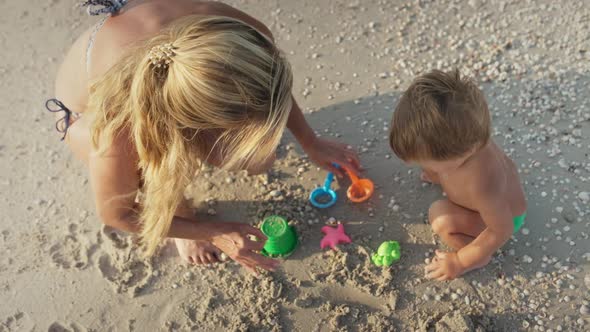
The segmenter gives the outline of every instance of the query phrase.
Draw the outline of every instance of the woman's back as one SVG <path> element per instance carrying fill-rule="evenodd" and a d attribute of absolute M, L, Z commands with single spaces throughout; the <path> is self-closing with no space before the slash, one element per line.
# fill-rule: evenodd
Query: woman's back
<path fill-rule="evenodd" d="M 281 51 L 275 46 L 268 28 L 253 18 L 229 6 L 215 2 L 195 2 L 187 0 L 130 0 L 106 19 L 84 33 L 74 44 L 61 67 L 56 84 L 56 98 L 48 101 L 47 106 L 60 117 L 58 129 L 76 156 L 87 164 L 98 214 L 104 223 L 115 228 L 140 234 L 146 253 L 151 254 L 165 237 L 175 238 L 181 256 L 187 261 L 195 263 L 214 263 L 219 249 L 251 270 L 260 267 L 271 270 L 276 263 L 257 254 L 263 243 L 250 240 L 251 235 L 264 240 L 264 235 L 256 228 L 236 223 L 199 221 L 185 208 L 183 192 L 204 161 L 228 169 L 243 169 L 254 172 L 268 169 L 274 160 L 283 131 L 288 127 L 315 163 L 333 171 L 333 161 L 358 172 L 358 157 L 347 145 L 317 138 L 293 98 L 291 67 Z M 110 5 L 124 3 L 116 0 L 97 0 L 88 2 Z"/>
<path fill-rule="evenodd" d="M 98 26 L 93 26 L 83 33 L 71 47 L 59 70 L 56 82 L 56 97 L 75 112 L 84 113 L 87 102 L 89 86 L 91 82 L 107 72 L 126 52 L 133 45 L 156 34 L 169 23 L 184 16 L 198 14 L 206 16 L 226 16 L 242 20 L 251 25 L 263 33 L 269 35 L 268 29 L 258 21 L 234 8 L 218 2 L 198 2 L 187 0 L 130 0 L 117 14 L 110 17 L 95 31 Z M 91 41 L 91 48 L 87 47 Z"/>

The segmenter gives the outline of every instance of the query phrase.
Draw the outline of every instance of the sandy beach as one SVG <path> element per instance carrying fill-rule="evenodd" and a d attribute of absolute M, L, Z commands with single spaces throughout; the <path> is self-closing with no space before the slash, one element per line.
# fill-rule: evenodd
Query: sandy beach
<path fill-rule="evenodd" d="M 206 168 L 185 192 L 199 212 L 221 220 L 259 224 L 265 216 L 276 214 L 287 218 L 300 235 L 300 247 L 275 271 L 256 278 L 231 261 L 208 268 L 182 265 L 171 242 L 150 260 L 140 259 L 134 237 L 103 226 L 95 213 L 87 171 L 55 134 L 53 117 L 42 106 L 53 94 L 55 73 L 67 50 L 78 35 L 99 19 L 87 15 L 76 0 L 1 0 L 0 117 L 0 331 L 559 331 L 589 331 L 590 323 L 590 1 L 345 0 L 239 0 L 225 1 L 266 23 L 291 62 L 295 80 L 293 92 L 312 126 L 320 136 L 338 139 L 357 147 L 367 177 L 376 183 L 375 195 L 366 203 L 354 204 L 345 199 L 347 179 L 336 185 L 340 198 L 334 207 L 319 211 L 306 200 L 310 192 L 324 181 L 326 173 L 311 163 L 288 133 L 278 149 L 279 158 L 267 174 L 252 176 Z M 443 195 L 439 187 L 420 182 L 420 170 L 406 166 L 390 150 L 387 138 L 392 111 L 400 95 L 416 75 L 435 68 L 447 70 L 455 68 L 476 78 L 486 95 L 493 118 L 493 139 L 517 163 L 530 206 L 525 226 L 500 250 L 489 265 L 448 283 L 424 279 L 424 267 L 436 248 L 444 248 L 427 223 L 428 206 Z M 320 249 L 321 226 L 342 221 L 353 242 L 335 251 Z M 400 241 L 403 258 L 389 269 L 372 265 L 370 256 L 384 240 Z"/>

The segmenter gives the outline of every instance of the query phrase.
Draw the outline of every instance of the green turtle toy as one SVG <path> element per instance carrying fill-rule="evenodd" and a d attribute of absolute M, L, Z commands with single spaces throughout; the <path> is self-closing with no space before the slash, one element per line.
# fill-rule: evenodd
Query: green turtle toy
<path fill-rule="evenodd" d="M 384 241 L 379 247 L 376 253 L 373 254 L 371 258 L 374 264 L 378 266 L 391 266 L 395 262 L 399 260 L 401 256 L 401 251 L 399 243 L 396 241 Z"/>

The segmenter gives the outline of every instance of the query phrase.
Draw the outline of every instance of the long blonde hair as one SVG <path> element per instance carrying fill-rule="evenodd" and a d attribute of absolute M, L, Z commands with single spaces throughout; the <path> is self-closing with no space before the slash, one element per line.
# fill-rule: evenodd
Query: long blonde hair
<path fill-rule="evenodd" d="M 185 188 L 214 148 L 221 153 L 223 167 L 229 170 L 263 164 L 274 152 L 281 138 L 292 104 L 292 74 L 289 64 L 270 39 L 242 21 L 226 17 L 187 16 L 171 23 L 164 31 L 133 49 L 92 86 L 89 101 L 89 111 L 97 113 L 92 128 L 93 145 L 100 151 L 106 150 L 120 133 L 129 133 L 129 138 L 136 148 L 139 159 L 138 170 L 141 174 L 143 185 L 140 206 L 141 239 L 147 254 L 152 254 L 168 232 L 176 209 L 182 200 Z M 173 50 L 172 62 L 165 69 L 155 68 L 148 55 L 154 46 L 171 43 Z"/>

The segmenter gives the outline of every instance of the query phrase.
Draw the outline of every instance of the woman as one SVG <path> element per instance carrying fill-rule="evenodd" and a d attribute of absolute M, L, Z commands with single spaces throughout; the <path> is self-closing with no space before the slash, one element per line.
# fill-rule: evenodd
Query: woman
<path fill-rule="evenodd" d="M 226 169 L 246 169 L 253 173 L 268 169 L 274 160 L 276 148 L 285 127 L 289 128 L 310 158 L 318 165 L 335 172 L 331 162 L 336 162 L 357 172 L 359 168 L 357 156 L 348 146 L 317 138 L 291 95 L 292 76 L 289 64 L 274 44 L 270 31 L 263 24 L 235 8 L 216 2 L 195 2 L 186 0 L 86 1 L 92 14 L 109 13 L 109 17 L 81 35 L 71 48 L 59 70 L 56 82 L 56 98 L 48 101 L 48 108 L 59 115 L 58 128 L 74 154 L 88 166 L 98 214 L 105 224 L 126 231 L 139 233 L 146 253 L 151 255 L 165 237 L 174 238 L 181 258 L 195 264 L 217 263 L 219 249 L 254 273 L 258 267 L 272 270 L 277 262 L 256 253 L 262 248 L 265 237 L 259 230 L 245 224 L 196 220 L 184 200 L 182 192 L 204 161 Z M 252 234 L 258 241 L 250 240 Z"/>

